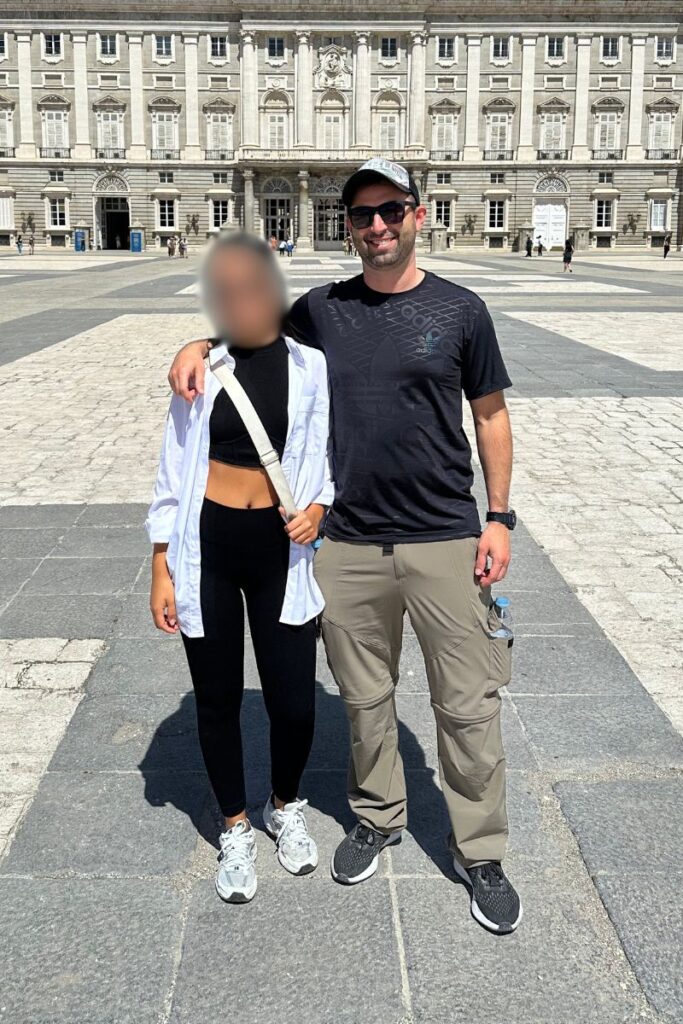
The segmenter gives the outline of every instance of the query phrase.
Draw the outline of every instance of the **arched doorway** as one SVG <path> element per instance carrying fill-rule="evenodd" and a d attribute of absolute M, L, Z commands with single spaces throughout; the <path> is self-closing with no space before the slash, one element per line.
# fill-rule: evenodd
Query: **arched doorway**
<path fill-rule="evenodd" d="M 130 220 L 129 190 L 126 180 L 119 173 L 107 172 L 96 180 L 93 190 L 93 216 L 95 244 L 97 248 L 113 250 L 129 250 Z"/>
<path fill-rule="evenodd" d="M 262 213 L 264 236 L 268 239 L 274 237 L 279 241 L 295 237 L 294 232 L 292 194 L 292 185 L 284 178 L 273 178 L 266 181 L 261 189 Z"/>
<path fill-rule="evenodd" d="M 345 210 L 341 200 L 341 193 L 344 179 L 330 176 L 325 176 L 312 183 L 312 190 L 314 221 L 314 248 L 321 250 L 342 250 L 346 230 L 345 225 Z"/>
<path fill-rule="evenodd" d="M 562 248 L 568 235 L 568 188 L 566 182 L 558 175 L 553 174 L 543 178 L 537 183 L 533 211 L 533 240 L 536 245 L 539 236 L 545 249 Z"/>

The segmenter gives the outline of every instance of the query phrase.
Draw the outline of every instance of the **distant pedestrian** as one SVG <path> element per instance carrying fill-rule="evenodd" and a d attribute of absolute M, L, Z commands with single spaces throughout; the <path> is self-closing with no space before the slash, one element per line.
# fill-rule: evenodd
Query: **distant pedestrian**
<path fill-rule="evenodd" d="M 542 236 L 538 235 L 537 238 L 537 254 L 539 257 L 543 255 L 543 251 L 544 249 L 542 241 Z"/>
<path fill-rule="evenodd" d="M 663 258 L 667 257 L 671 247 L 671 235 L 667 235 L 664 240 L 663 251 Z"/>
<path fill-rule="evenodd" d="M 19 255 L 22 255 L 23 251 L 23 238 L 21 234 L 18 234 L 16 240 L 16 247 Z"/>
<path fill-rule="evenodd" d="M 169 236 L 167 243 L 167 249 L 169 258 L 173 258 L 175 255 L 175 251 L 176 241 L 174 236 Z"/>
<path fill-rule="evenodd" d="M 344 239 L 343 246 L 344 251 L 346 255 L 351 255 L 352 249 L 352 238 L 350 234 L 347 234 Z"/>
<path fill-rule="evenodd" d="M 293 239 L 290 235 L 286 241 L 286 245 L 288 257 L 291 258 L 293 253 L 294 247 L 294 243 Z"/>
<path fill-rule="evenodd" d="M 33 233 L 29 237 L 29 251 L 30 255 L 34 255 L 35 243 L 35 237 Z"/>
<path fill-rule="evenodd" d="M 271 248 L 274 252 L 277 248 L 277 239 L 275 235 L 271 235 L 269 242 Z"/>
<path fill-rule="evenodd" d="M 188 250 L 188 244 L 187 239 L 184 235 L 179 239 L 178 246 L 179 258 L 187 258 Z"/>
<path fill-rule="evenodd" d="M 533 253 L 533 244 L 531 236 L 527 236 L 525 246 L 526 254 L 526 258 L 531 258 Z"/>
<path fill-rule="evenodd" d="M 115 246 L 117 250 L 121 249 L 121 239 L 119 235 L 116 235 L 115 240 Z"/>
<path fill-rule="evenodd" d="M 565 242 L 563 254 L 563 272 L 568 272 L 573 273 L 571 265 L 574 248 L 571 239 L 567 238 Z"/>
<path fill-rule="evenodd" d="M 283 238 L 279 243 L 278 248 L 280 257 L 283 257 L 287 249 L 287 243 Z"/>

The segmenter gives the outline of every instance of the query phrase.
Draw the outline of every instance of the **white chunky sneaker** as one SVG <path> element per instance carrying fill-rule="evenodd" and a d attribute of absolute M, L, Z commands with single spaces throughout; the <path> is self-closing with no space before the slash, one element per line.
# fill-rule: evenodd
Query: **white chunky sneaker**
<path fill-rule="evenodd" d="M 312 872 L 318 864 L 318 854 L 317 847 L 308 830 L 303 810 L 308 800 L 296 800 L 289 803 L 281 810 L 276 808 L 271 794 L 264 808 L 263 817 L 266 830 L 276 842 L 278 859 L 285 869 L 295 875 L 302 875 Z"/>
<path fill-rule="evenodd" d="M 218 894 L 224 901 L 232 903 L 247 903 L 254 897 L 257 887 L 257 878 L 255 868 L 257 853 L 255 830 L 247 823 L 241 821 L 221 834 L 219 838 L 220 846 L 219 865 L 216 877 L 216 889 Z"/>

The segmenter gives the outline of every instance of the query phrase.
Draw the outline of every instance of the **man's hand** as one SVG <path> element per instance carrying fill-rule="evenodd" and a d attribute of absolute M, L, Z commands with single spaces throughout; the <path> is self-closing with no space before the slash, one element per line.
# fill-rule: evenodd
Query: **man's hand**
<path fill-rule="evenodd" d="M 204 361 L 209 351 L 207 339 L 187 343 L 176 355 L 170 369 L 168 376 L 169 383 L 174 393 L 191 402 L 196 396 L 204 393 L 205 366 Z"/>
<path fill-rule="evenodd" d="M 318 536 L 321 521 L 325 510 L 323 505 L 312 504 L 305 510 L 299 510 L 294 518 L 289 521 L 285 527 L 291 541 L 303 545 L 313 542 Z M 284 509 L 280 506 L 280 513 L 284 516 Z"/>
<path fill-rule="evenodd" d="M 481 586 L 489 586 L 501 580 L 505 577 L 511 558 L 510 532 L 504 524 L 492 522 L 487 525 L 483 531 L 479 540 L 477 556 L 475 567 L 475 574 Z M 487 569 L 487 556 L 491 557 L 491 566 Z"/>

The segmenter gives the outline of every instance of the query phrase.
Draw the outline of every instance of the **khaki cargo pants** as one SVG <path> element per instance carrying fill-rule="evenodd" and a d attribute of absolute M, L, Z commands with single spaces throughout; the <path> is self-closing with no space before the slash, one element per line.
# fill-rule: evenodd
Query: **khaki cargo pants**
<path fill-rule="evenodd" d="M 436 722 L 440 778 L 452 826 L 451 850 L 465 867 L 503 858 L 508 830 L 505 803 L 505 761 L 500 728 L 500 687 L 510 681 L 511 647 L 506 639 L 491 639 L 488 634 L 498 623 L 489 588 L 480 587 L 474 576 L 478 538 L 388 546 L 344 543 L 326 538 L 316 555 L 313 572 L 326 600 L 322 625 L 328 663 L 345 703 L 351 730 L 351 754 L 348 784 L 350 805 L 360 821 L 385 834 L 407 825 L 405 777 L 399 749 L 395 694 L 398 680 L 404 613 L 408 614 L 422 650 Z"/>

